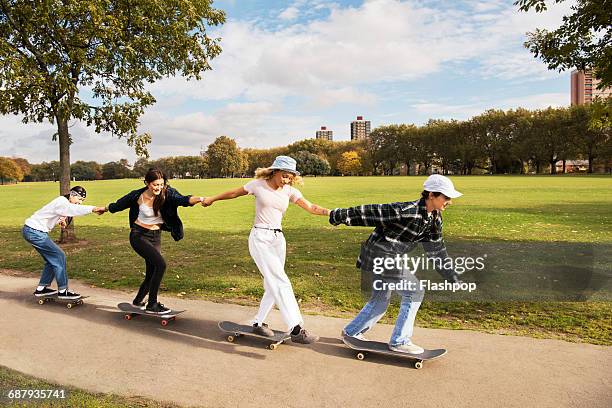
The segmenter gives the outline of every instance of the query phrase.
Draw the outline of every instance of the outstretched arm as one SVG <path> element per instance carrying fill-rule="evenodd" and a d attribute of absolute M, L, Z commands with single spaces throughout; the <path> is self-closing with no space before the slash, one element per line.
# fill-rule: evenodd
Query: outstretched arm
<path fill-rule="evenodd" d="M 231 199 L 246 195 L 249 193 L 243 188 L 245 187 L 240 187 L 235 189 L 227 191 L 211 197 L 206 197 L 202 202 L 202 206 L 206 207 L 212 205 L 215 201 Z"/>
<path fill-rule="evenodd" d="M 376 226 L 390 224 L 395 222 L 399 222 L 402 218 L 401 203 L 391 203 L 389 204 L 371 204 L 348 208 L 338 208 L 331 211 L 329 221 L 333 225 L 344 224 L 348 226 Z"/>
<path fill-rule="evenodd" d="M 310 213 L 310 214 L 317 215 L 326 216 L 330 214 L 330 210 L 312 203 L 302 197 L 298 200 L 295 203 L 306 211 Z"/>
<path fill-rule="evenodd" d="M 199 203 L 203 203 L 205 198 L 206 197 L 198 196 L 190 196 L 189 199 L 189 206 L 193 206 Z"/>

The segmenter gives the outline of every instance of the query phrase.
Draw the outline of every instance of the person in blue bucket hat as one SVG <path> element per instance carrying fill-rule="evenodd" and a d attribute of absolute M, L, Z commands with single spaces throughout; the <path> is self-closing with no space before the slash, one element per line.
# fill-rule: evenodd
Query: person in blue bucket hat
<path fill-rule="evenodd" d="M 310 344 L 318 341 L 318 336 L 308 332 L 303 326 L 304 322 L 289 279 L 285 271 L 286 243 L 282 228 L 282 219 L 290 201 L 313 215 L 329 216 L 330 210 L 309 202 L 294 185 L 303 183 L 299 172 L 296 168 L 296 161 L 288 156 L 277 156 L 272 165 L 266 168 L 258 168 L 255 173 L 255 179 L 241 187 L 204 199 L 202 206 L 211 206 L 215 201 L 231 199 L 250 194 L 254 196 L 256 208 L 254 224 L 249 237 L 249 251 L 263 277 L 264 293 L 260 303 L 259 311 L 253 320 L 254 332 L 266 336 L 274 336 L 274 332 L 268 326 L 265 321 L 273 306 L 277 306 L 294 343 Z"/>

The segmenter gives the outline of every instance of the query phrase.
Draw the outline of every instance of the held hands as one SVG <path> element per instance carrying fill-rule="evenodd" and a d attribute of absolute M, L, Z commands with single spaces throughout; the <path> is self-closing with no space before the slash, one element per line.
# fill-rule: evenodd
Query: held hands
<path fill-rule="evenodd" d="M 91 211 L 99 215 L 103 215 L 106 211 L 108 211 L 106 207 L 96 207 Z"/>
<path fill-rule="evenodd" d="M 202 206 L 205 207 L 211 206 L 214 202 L 211 198 L 212 197 L 206 197 L 201 203 Z"/>
<path fill-rule="evenodd" d="M 66 217 L 61 217 L 58 223 L 58 224 L 61 228 L 62 229 L 66 228 L 67 224 L 66 219 Z"/>

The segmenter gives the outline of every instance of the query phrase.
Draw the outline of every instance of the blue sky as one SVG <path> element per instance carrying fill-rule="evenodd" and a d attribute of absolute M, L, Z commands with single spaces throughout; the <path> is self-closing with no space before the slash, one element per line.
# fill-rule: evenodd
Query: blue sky
<path fill-rule="evenodd" d="M 349 140 L 349 123 L 359 114 L 372 121 L 372 127 L 394 123 L 425 123 L 429 118 L 465 119 L 491 108 L 507 109 L 521 107 L 533 109 L 569 105 L 569 73 L 550 72 L 524 48 L 525 32 L 540 28 L 556 28 L 572 2 L 560 3 L 543 14 L 519 13 L 510 1 L 404 1 L 394 0 L 348 1 L 280 1 L 220 0 L 213 4 L 227 12 L 227 24 L 211 29 L 211 35 L 221 37 L 222 55 L 212 61 L 213 71 L 205 73 L 202 81 L 186 81 L 182 78 L 167 78 L 149 87 L 159 102 L 142 117 L 140 129 L 154 135 L 149 150 L 153 158 L 175 155 L 194 155 L 220 135 L 235 138 L 240 147 L 273 147 L 312 137 L 321 125 L 333 130 L 335 140 Z M 0 155 L 26 157 L 32 162 L 56 160 L 58 156 L 56 143 L 50 140 L 55 131 L 50 124 L 23 125 L 17 117 L 0 117 Z M 72 160 L 93 160 L 103 162 L 125 158 L 133 162 L 135 155 L 123 140 L 96 134 L 82 123 L 74 122 L 71 128 L 73 135 Z"/>

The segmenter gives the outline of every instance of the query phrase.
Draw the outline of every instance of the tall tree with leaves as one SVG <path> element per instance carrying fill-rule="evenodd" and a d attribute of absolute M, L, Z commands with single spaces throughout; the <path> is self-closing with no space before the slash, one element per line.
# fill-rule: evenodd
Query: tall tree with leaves
<path fill-rule="evenodd" d="M 58 127 L 55 139 L 59 141 L 60 174 L 60 194 L 66 194 L 70 187 L 70 143 L 69 122 L 79 120 L 99 132 L 108 132 L 126 141 L 139 154 L 147 154 L 146 147 L 152 138 L 147 134 L 137 134 L 139 119 L 145 108 L 155 103 L 155 98 L 144 86 L 166 76 L 181 75 L 189 79 L 199 79 L 203 72 L 210 69 L 209 61 L 220 53 L 219 39 L 209 38 L 206 27 L 222 24 L 225 18 L 223 11 L 212 8 L 212 0 L 185 0 L 179 1 L 149 0 L 0 0 L 0 114 L 22 115 L 24 123 L 49 121 Z M 62 236 L 64 241 L 74 239 L 74 231 L 66 229 Z"/>
<path fill-rule="evenodd" d="M 539 57 L 547 64 L 549 69 L 562 71 L 570 69 L 581 69 L 592 68 L 597 78 L 601 79 L 600 87 L 604 88 L 612 86 L 612 33 L 610 29 L 612 25 L 612 2 L 608 0 L 577 0 L 571 7 L 572 13 L 564 17 L 562 25 L 553 31 L 542 29 L 537 29 L 533 32 L 527 33 L 528 39 L 525 44 L 535 57 Z M 543 12 L 547 10 L 546 0 L 517 0 L 514 4 L 518 6 L 521 11 L 528 11 L 534 8 L 536 12 Z M 554 3 L 560 3 L 566 0 L 554 0 Z"/>

